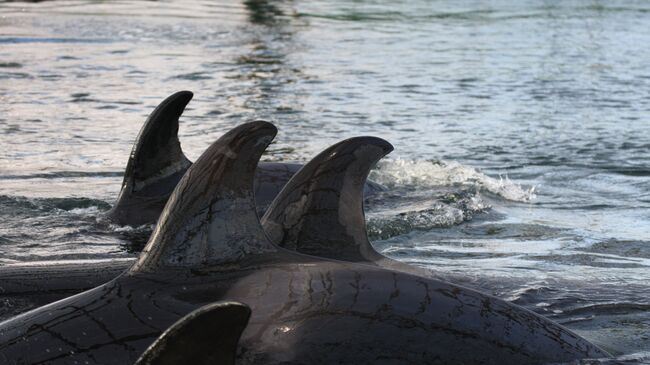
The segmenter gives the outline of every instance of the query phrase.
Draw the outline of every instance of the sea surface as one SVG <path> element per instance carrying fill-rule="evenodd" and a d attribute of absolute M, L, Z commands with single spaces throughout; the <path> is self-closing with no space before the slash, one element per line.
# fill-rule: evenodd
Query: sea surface
<path fill-rule="evenodd" d="M 115 202 L 131 146 L 148 113 L 166 96 L 180 89 L 196 93 L 180 122 L 180 139 L 187 156 L 194 161 L 210 143 L 235 125 L 258 118 L 274 122 L 281 132 L 263 159 L 277 161 L 306 161 L 327 146 L 350 136 L 371 135 L 386 138 L 396 148 L 370 175 L 388 189 L 367 202 L 368 231 L 375 247 L 387 256 L 435 270 L 457 282 L 489 292 L 554 319 L 615 354 L 620 363 L 650 363 L 650 37 L 650 3 L 643 1 L 385 1 L 142 1 L 81 1 L 0 2 L 0 265 L 37 261 L 102 259 L 134 256 L 146 241 L 152 227 L 119 227 L 102 222 L 101 216 Z"/>

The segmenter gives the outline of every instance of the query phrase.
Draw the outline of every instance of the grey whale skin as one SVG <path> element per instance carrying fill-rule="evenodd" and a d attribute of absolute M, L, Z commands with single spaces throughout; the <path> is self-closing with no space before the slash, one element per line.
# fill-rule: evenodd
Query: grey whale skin
<path fill-rule="evenodd" d="M 189 91 L 180 91 L 169 96 L 157 106 L 144 123 L 135 142 L 127 164 L 121 190 L 114 206 L 105 216 L 108 220 L 121 225 L 138 225 L 155 223 L 174 188 L 191 163 L 183 154 L 178 136 L 179 119 L 194 95 Z M 105 283 L 119 275 L 132 264 L 134 260 L 101 260 L 103 261 L 68 263 L 52 263 L 0 266 L 0 320 L 6 319 L 30 309 L 58 300 Z M 256 205 L 260 217 L 287 181 L 303 166 L 296 163 L 268 163 L 262 162 L 257 165 L 254 183 Z M 370 182 L 365 187 L 366 194 L 372 194 L 381 189 L 380 185 Z"/>
<path fill-rule="evenodd" d="M 282 249 L 269 242 L 256 214 L 252 186 L 256 162 L 277 131 L 270 123 L 254 122 L 239 126 L 223 136 L 208 149 L 186 173 L 170 198 L 144 251 L 128 271 L 104 285 L 23 314 L 0 324 L 0 363 L 69 364 L 86 361 L 102 364 L 132 364 L 163 331 L 184 315 L 208 303 L 225 300 L 246 303 L 252 310 L 251 319 L 241 338 L 238 359 L 241 364 L 465 363 L 523 364 L 568 361 L 576 359 L 604 357 L 608 354 L 556 323 L 502 300 L 448 283 L 368 265 L 317 258 Z M 390 144 L 377 138 L 364 137 L 344 142 L 353 146 L 345 150 L 361 159 L 378 159 L 393 149 Z"/>

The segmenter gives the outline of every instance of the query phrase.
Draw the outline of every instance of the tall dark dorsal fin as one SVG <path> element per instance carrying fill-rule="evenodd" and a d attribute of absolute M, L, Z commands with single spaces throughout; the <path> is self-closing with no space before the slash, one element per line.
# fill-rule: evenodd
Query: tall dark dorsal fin
<path fill-rule="evenodd" d="M 180 91 L 170 96 L 160 103 L 147 119 L 134 144 L 126 169 L 121 191 L 115 206 L 107 215 L 111 220 L 121 224 L 141 224 L 147 222 L 154 221 L 174 188 L 191 163 L 184 155 L 178 138 L 179 120 L 186 106 L 194 95 L 188 91 Z M 155 216 L 150 218 L 150 209 Z"/>
<path fill-rule="evenodd" d="M 365 183 L 370 170 L 378 160 L 393 150 L 392 145 L 383 139 L 372 137 L 356 137 L 337 143 L 319 154 L 296 173 L 274 200 L 262 219 L 262 224 L 270 240 L 277 245 L 306 254 L 350 261 L 368 261 L 382 258 L 368 242 L 363 205 L 363 195 Z"/>
<path fill-rule="evenodd" d="M 216 302 L 202 307 L 192 312 L 179 320 L 163 333 L 143 354 L 134 365 L 176 365 L 183 364 L 206 365 L 226 365 L 235 363 L 236 350 L 239 339 L 248 322 L 251 312 L 249 307 L 244 304 L 233 302 Z"/>
<path fill-rule="evenodd" d="M 257 164 L 263 152 L 278 131 L 270 122 L 257 121 L 238 126 L 224 135 L 211 145 L 187 171 L 170 197 L 146 246 L 129 272 L 151 272 L 163 267 L 179 267 L 198 268 L 235 262 L 249 254 L 273 251 L 275 247 L 267 240 L 256 213 L 253 189 L 253 180 Z"/>

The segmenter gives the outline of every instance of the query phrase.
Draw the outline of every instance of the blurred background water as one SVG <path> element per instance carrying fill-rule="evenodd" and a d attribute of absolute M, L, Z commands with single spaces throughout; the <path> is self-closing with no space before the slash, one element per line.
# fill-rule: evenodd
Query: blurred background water
<path fill-rule="evenodd" d="M 375 135 L 393 142 L 396 150 L 373 171 L 371 178 L 389 189 L 368 202 L 368 230 L 376 248 L 391 257 L 435 270 L 457 282 L 487 291 L 557 320 L 616 354 L 622 363 L 650 363 L 650 73 L 650 4 L 643 1 L 311 1 L 87 1 L 0 2 L 0 265 L 32 261 L 95 259 L 132 256 L 147 238 L 151 227 L 116 227 L 98 220 L 115 200 L 132 143 L 148 113 L 167 95 L 186 88 L 196 94 L 181 120 L 180 136 L 184 152 L 193 160 L 214 140 L 236 124 L 258 118 L 273 121 L 281 131 L 264 159 L 280 161 L 304 161 L 332 143 L 355 135 Z"/>

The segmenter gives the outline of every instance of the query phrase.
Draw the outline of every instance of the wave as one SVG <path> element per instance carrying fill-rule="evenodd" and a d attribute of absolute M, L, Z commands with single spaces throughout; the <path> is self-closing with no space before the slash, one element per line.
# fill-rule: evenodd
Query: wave
<path fill-rule="evenodd" d="M 646 365 L 650 364 L 650 352 L 636 352 L 636 353 L 621 355 L 614 358 L 589 359 L 575 360 L 568 363 L 553 363 L 556 365 L 622 365 L 633 364 Z"/>
<path fill-rule="evenodd" d="M 650 242 L 641 240 L 620 240 L 612 238 L 596 242 L 589 246 L 576 248 L 576 250 L 595 254 L 610 255 L 614 257 L 629 258 L 635 258 L 650 259 Z"/>
<path fill-rule="evenodd" d="M 0 195 L 0 213 L 7 213 L 11 215 L 23 213 L 30 216 L 41 215 L 36 212 L 49 212 L 64 211 L 80 215 L 93 214 L 97 214 L 110 208 L 110 204 L 102 200 L 80 197 L 58 198 L 31 198 L 20 196 L 14 196 Z"/>
<path fill-rule="evenodd" d="M 390 201 L 400 199 L 399 194 L 394 195 L 395 199 L 380 196 L 382 207 L 377 207 L 370 203 L 367 219 L 367 230 L 370 240 L 383 240 L 417 230 L 429 230 L 435 228 L 451 227 L 472 219 L 474 215 L 490 209 L 490 205 L 483 201 L 479 193 L 465 191 L 447 192 L 430 190 L 425 193 L 415 194 L 407 194 L 401 198 L 407 202 L 400 205 Z"/>
<path fill-rule="evenodd" d="M 32 173 L 24 174 L 16 173 L 12 174 L 0 175 L 0 180 L 13 180 L 36 179 L 45 179 L 68 178 L 91 177 L 121 177 L 124 175 L 124 171 L 54 171 L 56 172 L 42 173 Z"/>
<path fill-rule="evenodd" d="M 498 196 L 509 201 L 528 202 L 535 198 L 535 187 L 525 188 L 505 177 L 493 178 L 476 169 L 456 162 L 420 160 L 390 159 L 381 161 L 371 173 L 369 179 L 386 187 L 385 191 L 376 196 L 366 200 L 368 209 L 367 224 L 369 238 L 374 241 L 387 239 L 417 230 L 424 231 L 436 228 L 445 228 L 454 226 L 470 220 L 477 214 L 488 211 L 491 207 L 483 197 L 483 193 Z"/>
<path fill-rule="evenodd" d="M 470 187 L 499 196 L 510 201 L 528 202 L 536 198 L 535 187 L 525 188 L 506 177 L 500 177 L 496 178 L 486 175 L 475 168 L 464 165 L 456 161 L 391 159 L 380 161 L 370 175 L 370 179 L 390 188 L 402 186 L 408 186 L 424 188 L 447 186 L 455 186 Z"/>

